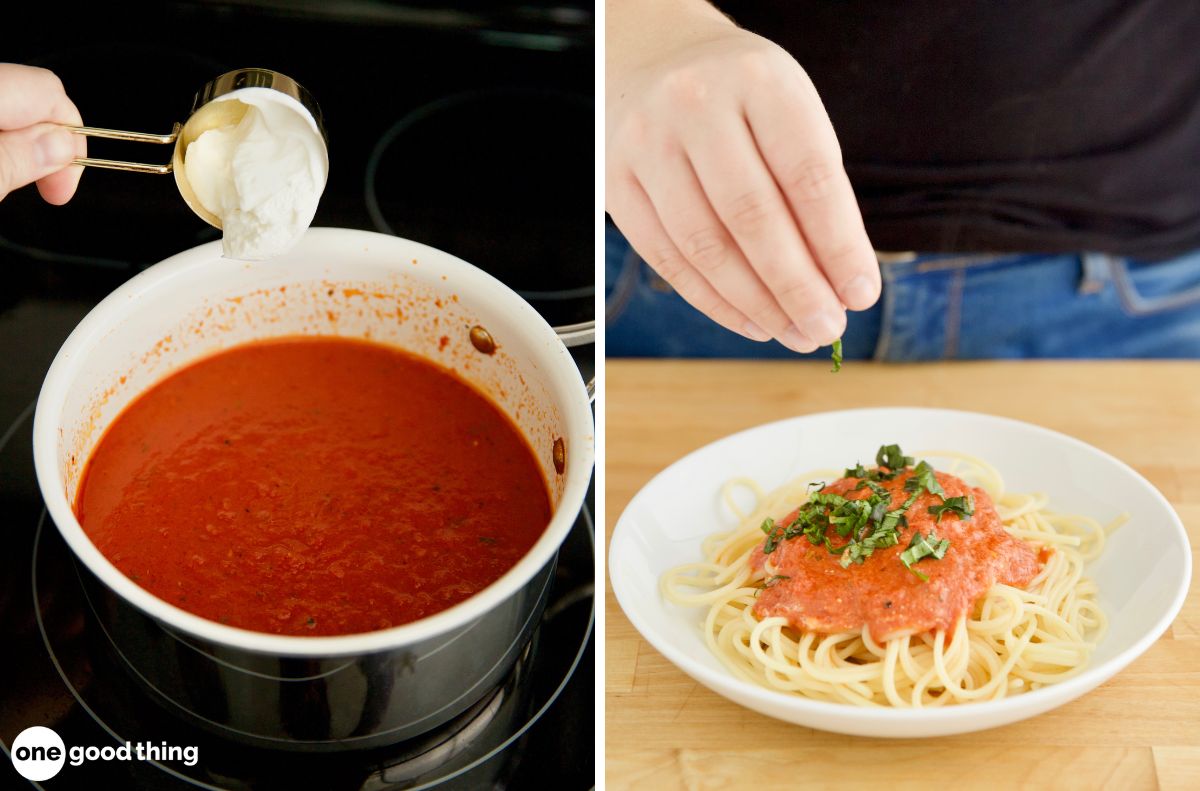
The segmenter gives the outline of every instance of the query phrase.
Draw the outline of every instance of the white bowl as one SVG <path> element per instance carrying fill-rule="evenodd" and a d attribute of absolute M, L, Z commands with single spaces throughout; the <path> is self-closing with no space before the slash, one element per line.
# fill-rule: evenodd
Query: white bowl
<path fill-rule="evenodd" d="M 1165 631 L 1182 606 L 1191 575 L 1191 553 L 1185 530 L 1177 514 L 1160 492 L 1126 464 L 1078 440 L 1031 424 L 988 415 L 939 409 L 878 408 L 814 414 L 760 426 L 717 441 L 685 457 L 656 476 L 633 499 L 616 524 L 608 556 L 608 567 L 616 597 L 629 619 L 647 641 L 688 675 L 726 698 L 768 716 L 823 730 L 873 737 L 926 737 L 968 732 L 999 726 L 1037 715 L 1079 697 L 1113 676 L 1146 650 Z M 1000 471 L 1010 492 L 1047 492 L 1052 510 L 1087 514 L 1105 523 L 1124 512 L 1130 520 L 1111 536 L 1102 556 L 1087 566 L 1087 573 L 1099 584 L 1099 601 L 1109 619 L 1110 627 L 1083 673 L 1063 682 L 1000 700 L 921 710 L 864 707 L 809 700 L 760 687 L 732 676 L 705 645 L 701 628 L 702 608 L 685 608 L 663 600 L 657 582 L 665 569 L 701 558 L 700 540 L 709 533 L 733 527 L 732 517 L 721 511 L 718 501 L 720 486 L 733 477 L 749 476 L 769 490 L 807 471 L 871 462 L 879 445 L 897 443 L 906 451 L 952 450 L 983 457 Z"/>

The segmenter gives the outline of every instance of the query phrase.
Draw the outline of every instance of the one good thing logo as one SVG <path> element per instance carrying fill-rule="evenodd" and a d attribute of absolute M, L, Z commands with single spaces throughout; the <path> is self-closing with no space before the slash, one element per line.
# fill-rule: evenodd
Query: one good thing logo
<path fill-rule="evenodd" d="M 34 781 L 47 780 L 57 775 L 66 760 L 66 751 L 63 741 L 54 730 L 40 726 L 33 726 L 22 731 L 13 742 L 11 749 L 12 763 L 17 772 L 26 779 Z"/>
<path fill-rule="evenodd" d="M 138 760 L 171 761 L 180 761 L 189 766 L 195 766 L 198 762 L 198 746 L 181 747 L 168 745 L 164 742 L 158 745 L 151 742 L 127 742 L 119 746 L 108 745 L 103 747 L 74 745 L 67 749 L 63 741 L 55 731 L 47 727 L 33 726 L 22 731 L 13 742 L 10 752 L 13 765 L 17 772 L 27 779 L 35 781 L 47 780 L 56 776 L 68 760 L 72 766 L 79 766 L 88 761 Z"/>

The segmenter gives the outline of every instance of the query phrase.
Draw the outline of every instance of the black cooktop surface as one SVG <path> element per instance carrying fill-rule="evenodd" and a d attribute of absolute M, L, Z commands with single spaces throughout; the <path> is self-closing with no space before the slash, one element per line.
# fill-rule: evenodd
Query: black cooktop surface
<path fill-rule="evenodd" d="M 51 4 L 29 4 L 6 12 L 2 59 L 54 69 L 89 126 L 162 134 L 187 117 L 196 90 L 214 77 L 236 68 L 261 67 L 280 71 L 304 85 L 320 104 L 328 136 L 330 177 L 313 224 L 390 232 L 450 252 L 489 272 L 526 297 L 556 327 L 594 319 L 594 57 L 592 5 L 577 2 L 407 3 L 369 2 L 130 2 L 115 14 L 107 4 L 73 5 L 69 14 Z M 136 270 L 219 235 L 186 208 L 171 176 L 88 169 L 76 197 L 65 207 L 48 207 L 31 188 L 12 194 L 0 206 L 0 250 L 18 248 L 87 265 Z M 90 156 L 164 163 L 171 158 L 167 147 L 89 139 Z"/>
<path fill-rule="evenodd" d="M 89 125 L 163 133 L 187 112 L 194 90 L 214 76 L 237 67 L 260 66 L 283 72 L 303 83 L 321 104 L 329 134 L 330 179 L 314 224 L 367 229 L 400 235 L 452 252 L 506 281 L 556 326 L 591 321 L 593 310 L 593 25 L 590 3 L 390 3 L 173 2 L 124 4 L 121 16 L 100 5 L 74 10 L 70 19 L 20 19 L 21 36 L 5 35 L 5 59 L 55 69 Z M 158 260 L 218 236 L 185 208 L 170 177 L 88 170 L 76 198 L 64 208 L 46 206 L 31 188 L 0 201 L 0 508 L 7 541 L 0 562 L 0 740 L 6 749 L 18 732 L 32 725 L 52 726 L 68 744 L 103 746 L 129 741 L 199 745 L 200 761 L 192 768 L 178 761 L 94 761 L 64 768 L 45 788 L 532 788 L 588 788 L 594 784 L 593 533 L 586 510 L 564 546 L 549 605 L 529 650 L 506 683 L 440 732 L 386 749 L 335 757 L 280 755 L 226 743 L 178 721 L 146 696 L 111 653 L 90 611 L 72 557 L 44 512 L 33 469 L 30 443 L 33 404 L 47 367 L 64 339 L 90 308 L 125 280 Z M 93 155 L 152 160 L 136 145 L 95 143 Z M 0 761 L 0 787 L 28 787 L 6 758 Z M 573 350 L 586 377 L 594 370 L 591 345 Z M 47 6 L 25 14 L 63 14 Z"/>

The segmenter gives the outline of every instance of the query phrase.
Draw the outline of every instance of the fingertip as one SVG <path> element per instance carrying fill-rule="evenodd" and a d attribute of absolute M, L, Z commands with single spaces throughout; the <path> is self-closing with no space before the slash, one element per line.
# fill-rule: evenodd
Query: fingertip
<path fill-rule="evenodd" d="M 772 339 L 771 334 L 765 331 L 754 322 L 746 320 L 741 328 L 741 334 L 751 340 L 757 342 L 766 342 Z"/>
<path fill-rule="evenodd" d="M 37 181 L 38 191 L 46 202 L 52 205 L 64 205 L 74 197 L 85 167 L 78 165 L 69 165 Z M 85 137 L 72 134 L 71 139 L 73 147 L 73 158 L 83 158 L 87 156 L 87 142 Z"/>
<path fill-rule="evenodd" d="M 878 299 L 881 292 L 881 285 L 878 279 L 869 277 L 863 274 L 857 274 L 838 289 L 838 294 L 845 307 L 851 310 L 859 311 L 869 309 Z"/>
<path fill-rule="evenodd" d="M 808 335 L 795 325 L 791 325 L 779 336 L 778 341 L 787 348 L 798 353 L 805 354 L 813 352 L 818 348 L 818 344 L 811 339 Z"/>
<path fill-rule="evenodd" d="M 69 202 L 75 194 L 82 174 L 83 167 L 72 165 L 37 181 L 37 189 L 44 200 L 51 205 L 63 205 Z"/>

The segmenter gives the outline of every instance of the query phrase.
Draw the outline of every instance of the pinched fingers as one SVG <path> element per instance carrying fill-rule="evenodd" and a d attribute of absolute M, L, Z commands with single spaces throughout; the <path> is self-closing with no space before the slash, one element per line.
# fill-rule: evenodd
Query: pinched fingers
<path fill-rule="evenodd" d="M 881 282 L 876 256 L 866 234 L 854 192 L 842 164 L 840 149 L 833 129 L 819 97 L 806 76 L 797 66 L 768 91 L 755 87 L 748 92 L 744 110 L 756 145 L 800 226 L 807 249 L 844 306 L 859 311 L 870 307 L 879 298 Z"/>
<path fill-rule="evenodd" d="M 656 272 L 687 302 L 727 329 L 756 341 L 767 341 L 771 337 L 750 320 L 719 293 L 679 250 L 663 226 L 654 206 L 641 184 L 631 171 L 623 170 L 608 178 L 606 189 L 609 213 L 630 243 Z"/>
<path fill-rule="evenodd" d="M 727 113 L 712 119 L 709 124 L 691 129 L 684 144 L 707 199 L 756 274 L 789 318 L 790 325 L 778 338 L 789 347 L 809 351 L 832 342 L 843 333 L 846 321 L 843 306 L 809 253 L 792 212 L 761 156 L 743 117 L 737 113 Z"/>
<path fill-rule="evenodd" d="M 791 326 L 791 320 L 748 262 L 737 244 L 711 206 L 690 163 L 679 148 L 665 153 L 653 163 L 647 163 L 642 177 L 648 195 L 665 229 L 675 246 L 691 266 L 700 273 L 712 288 L 752 322 L 743 334 L 763 341 L 772 337 L 785 339 Z M 815 346 L 786 337 L 788 344 L 797 351 L 811 351 Z"/>

